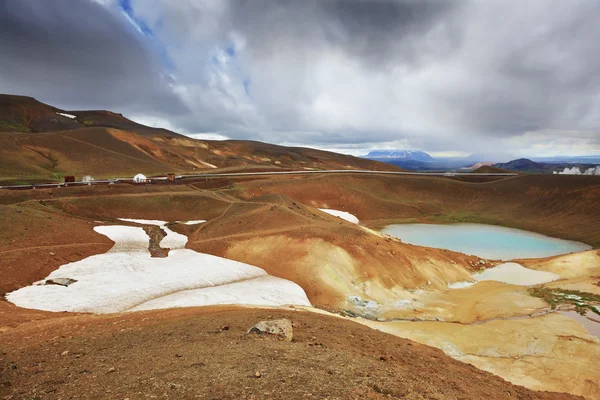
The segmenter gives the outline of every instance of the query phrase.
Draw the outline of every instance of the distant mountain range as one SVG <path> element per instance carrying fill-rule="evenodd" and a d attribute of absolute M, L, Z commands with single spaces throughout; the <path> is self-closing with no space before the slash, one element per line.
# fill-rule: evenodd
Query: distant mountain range
<path fill-rule="evenodd" d="M 375 160 L 379 160 L 383 161 L 388 160 L 412 160 L 426 162 L 434 161 L 434 158 L 429 155 L 429 154 L 422 151 L 396 150 L 375 150 L 368 153 L 364 158 Z"/>
<path fill-rule="evenodd" d="M 600 155 L 589 155 L 587 156 L 565 156 L 543 157 L 533 157 L 530 159 L 536 162 L 557 164 L 568 163 L 594 164 L 600 164 Z"/>
<path fill-rule="evenodd" d="M 473 166 L 476 162 L 488 161 L 485 156 L 474 154 L 467 157 L 441 157 L 435 158 L 423 151 L 403 150 L 374 150 L 362 157 L 372 160 L 381 161 L 387 163 L 406 169 L 418 171 L 449 171 L 463 168 L 474 169 L 482 165 Z M 490 162 L 486 165 L 491 165 L 494 163 Z"/>
<path fill-rule="evenodd" d="M 423 151 L 399 150 L 372 150 L 364 158 L 385 162 L 406 169 L 416 171 L 472 171 L 482 167 L 492 167 L 503 170 L 525 173 L 543 173 L 550 174 L 554 173 L 575 174 L 580 170 L 581 174 L 595 174 L 596 167 L 600 162 L 600 156 L 560 156 L 531 159 L 522 158 L 503 163 L 496 163 L 489 161 L 493 157 L 479 154 L 474 154 L 468 157 L 453 157 L 435 158 Z"/>

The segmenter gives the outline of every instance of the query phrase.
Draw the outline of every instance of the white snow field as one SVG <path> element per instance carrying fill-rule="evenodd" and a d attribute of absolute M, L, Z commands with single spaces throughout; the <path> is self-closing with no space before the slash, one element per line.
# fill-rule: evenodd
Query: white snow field
<path fill-rule="evenodd" d="M 75 115 L 64 113 L 57 112 L 56 114 L 59 115 L 72 119 L 75 119 L 76 117 Z"/>
<path fill-rule="evenodd" d="M 354 215 L 343 211 L 331 209 L 318 209 L 321 211 L 340 218 L 352 223 L 357 224 L 359 223 L 359 219 Z"/>
<path fill-rule="evenodd" d="M 118 218 L 122 221 L 135 223 L 143 225 L 153 225 L 161 227 L 167 235 L 161 242 L 161 247 L 168 248 L 172 250 L 177 249 L 184 249 L 188 239 L 186 236 L 175 232 L 164 226 L 169 222 L 157 220 L 131 219 Z"/>
<path fill-rule="evenodd" d="M 303 305 L 310 305 L 302 288 L 293 282 L 268 275 L 264 275 L 256 278 L 225 284 L 218 286 L 187 290 L 178 292 L 149 301 L 132 308 L 130 311 L 146 310 L 179 307 L 225 304 L 241 304 L 271 306 L 277 306 L 286 304 Z"/>
<path fill-rule="evenodd" d="M 554 273 L 526 268 L 517 263 L 511 262 L 507 262 L 478 273 L 473 274 L 473 279 L 477 282 L 456 282 L 447 285 L 451 289 L 459 289 L 469 287 L 480 281 L 496 281 L 514 285 L 527 286 L 542 284 L 558 280 L 560 277 Z"/>
<path fill-rule="evenodd" d="M 184 223 L 186 225 L 195 225 L 200 224 L 206 222 L 206 220 L 191 220 L 193 221 L 179 222 L 180 223 Z"/>
<path fill-rule="evenodd" d="M 97 226 L 94 230 L 107 236 L 117 244 L 108 252 L 64 265 L 54 271 L 44 280 L 6 295 L 9 301 L 21 307 L 52 311 L 61 311 L 105 313 L 189 306 L 200 306 L 220 304 L 235 304 L 265 306 L 288 305 L 311 305 L 303 289 L 293 282 L 271 276 L 260 268 L 239 262 L 186 249 L 171 250 L 167 258 L 152 258 L 148 250 L 149 238 L 141 227 L 115 226 Z M 184 247 L 187 237 L 164 228 L 164 221 L 152 221 L 154 225 L 162 226 L 168 234 L 161 243 L 161 247 L 170 247 L 168 243 Z M 46 279 L 76 279 L 69 286 L 45 285 Z M 150 224 L 147 220 L 128 220 L 135 223 Z"/>
<path fill-rule="evenodd" d="M 126 226 L 97 226 L 93 229 L 98 233 L 102 234 L 110 238 L 116 244 L 108 252 L 122 252 L 126 251 L 130 252 L 135 251 L 148 252 L 149 238 L 142 228 Z"/>

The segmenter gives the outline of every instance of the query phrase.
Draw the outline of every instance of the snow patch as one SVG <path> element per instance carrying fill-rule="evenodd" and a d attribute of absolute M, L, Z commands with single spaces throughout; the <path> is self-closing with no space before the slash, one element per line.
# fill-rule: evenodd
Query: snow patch
<path fill-rule="evenodd" d="M 126 222 L 130 222 L 139 224 L 144 225 L 153 225 L 158 226 L 166 233 L 166 237 L 163 238 L 160 243 L 161 247 L 168 248 L 172 250 L 177 249 L 184 249 L 186 245 L 188 240 L 187 236 L 177 233 L 171 230 L 166 226 L 167 222 L 159 220 L 131 219 L 119 218 L 119 220 Z"/>
<path fill-rule="evenodd" d="M 20 307 L 44 310 L 101 313 L 110 313 L 136 310 L 188 306 L 200 306 L 216 304 L 238 304 L 271 306 L 292 304 L 311 306 L 303 289 L 293 282 L 270 276 L 261 268 L 235 261 L 186 249 L 171 250 L 167 258 L 152 258 L 148 250 L 149 238 L 141 227 L 119 226 L 96 226 L 94 230 L 109 237 L 116 244 L 109 252 L 64 265 L 54 271 L 43 281 L 7 294 L 6 299 Z M 123 219 L 129 222 L 161 226 L 168 234 L 161 243 L 167 246 L 184 246 L 188 237 L 171 231 L 165 227 L 165 221 Z M 67 280 L 74 282 L 66 286 L 42 284 L 48 280 L 63 282 Z"/>
<path fill-rule="evenodd" d="M 302 288 L 293 282 L 271 276 L 263 276 L 255 278 L 218 286 L 187 290 L 164 296 L 144 303 L 132 308 L 128 311 L 135 311 L 167 308 L 227 304 L 276 306 L 287 304 L 302 305 L 310 305 Z"/>
<path fill-rule="evenodd" d="M 178 223 L 182 223 L 186 225 L 195 225 L 199 224 L 204 223 L 207 221 L 205 220 L 194 220 L 190 221 L 182 222 L 184 221 L 178 221 Z"/>
<path fill-rule="evenodd" d="M 126 226 L 98 226 L 93 228 L 96 232 L 104 235 L 116 243 L 108 252 L 121 252 L 126 251 L 130 252 L 137 251 L 148 252 L 149 242 L 149 238 L 142 228 Z"/>
<path fill-rule="evenodd" d="M 331 209 L 324 209 L 320 208 L 319 210 L 321 211 L 340 218 L 352 223 L 357 224 L 359 223 L 359 219 L 354 215 L 343 211 Z"/>
<path fill-rule="evenodd" d="M 76 119 L 76 116 L 71 114 L 57 112 L 56 114 L 59 115 L 72 119 Z"/>

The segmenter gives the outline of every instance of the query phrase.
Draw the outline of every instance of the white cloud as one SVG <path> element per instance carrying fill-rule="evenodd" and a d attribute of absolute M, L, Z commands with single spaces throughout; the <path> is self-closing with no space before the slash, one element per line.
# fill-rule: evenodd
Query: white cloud
<path fill-rule="evenodd" d="M 177 111 L 165 112 L 165 105 L 176 101 L 152 103 L 147 95 L 125 107 L 113 94 L 116 110 L 182 133 L 213 132 L 228 137 L 340 150 L 361 155 L 374 148 L 422 149 L 439 154 L 500 153 L 528 156 L 564 154 L 600 154 L 600 65 L 596 37 L 600 36 L 600 6 L 595 2 L 575 1 L 552 4 L 539 0 L 516 3 L 502 0 L 476 2 L 330 0 L 326 1 L 236 0 L 131 0 L 136 19 L 152 30 L 152 38 L 137 35 L 141 46 L 159 54 L 149 62 L 167 79 L 159 78 L 160 87 L 178 100 Z M 97 0 L 116 14 L 122 12 L 114 0 Z M 85 91 L 81 96 L 110 98 L 107 92 Z M 120 82 L 118 72 L 112 71 L 113 80 L 102 77 L 102 82 Z M 108 101 L 103 108 L 113 108 Z"/>
<path fill-rule="evenodd" d="M 600 129 L 595 131 L 573 130 L 550 130 L 530 131 L 501 140 L 501 145 L 507 148 L 515 149 L 515 155 L 526 156 L 533 153 L 539 156 L 554 156 L 562 154 L 593 155 L 600 154 Z"/>
<path fill-rule="evenodd" d="M 544 2 L 533 1 L 523 5 L 500 1 L 469 4 L 446 13 L 426 11 L 418 15 L 423 21 L 412 22 L 393 39 L 390 34 L 379 35 L 378 28 L 354 13 L 346 14 L 349 2 L 333 1 L 327 6 L 311 1 L 300 4 L 274 3 L 266 10 L 262 1 L 250 3 L 189 0 L 175 3 L 162 0 L 152 9 L 138 0 L 136 10 L 149 21 L 156 20 L 158 14 L 176 24 L 162 24 L 162 36 L 177 42 L 178 51 L 171 53 L 178 67 L 179 91 L 194 114 L 186 123 L 210 130 L 217 128 L 229 136 L 342 150 L 346 153 L 365 153 L 369 148 L 386 147 L 388 143 L 401 143 L 400 148 L 423 148 L 430 151 L 458 154 L 502 149 L 504 153 L 545 155 L 552 151 L 564 153 L 600 153 L 600 143 L 585 139 L 580 131 L 599 125 L 600 99 L 590 98 L 585 90 L 564 90 L 564 85 L 584 76 L 591 67 L 576 65 L 573 57 L 584 54 L 589 46 L 586 37 L 594 28 L 573 27 L 573 31 L 583 30 L 581 39 L 567 40 L 569 32 L 565 27 L 576 23 L 590 11 L 587 4 L 547 6 Z M 384 27 L 390 18 L 403 18 L 399 15 L 386 18 L 377 12 L 394 13 L 394 3 L 403 13 L 411 3 L 381 2 L 362 9 Z M 357 21 L 359 32 L 349 40 L 350 24 Z M 251 97 L 245 93 L 243 81 L 251 82 Z M 235 57 L 228 56 L 225 49 L 230 46 L 235 49 Z M 582 107 L 588 107 L 588 113 L 581 114 Z M 292 19 L 302 17 L 302 25 Z M 329 15 L 328 6 L 337 12 Z M 370 42 L 372 36 L 380 42 Z"/>
<path fill-rule="evenodd" d="M 202 140 L 226 140 L 230 139 L 227 136 L 216 133 L 195 133 L 193 134 L 186 134 L 186 135 L 195 139 Z"/>
<path fill-rule="evenodd" d="M 178 131 L 178 127 L 173 124 L 170 118 L 160 117 L 153 115 L 127 115 L 127 118 L 131 120 L 140 124 L 145 125 L 150 127 L 167 129 L 174 131 Z M 178 133 L 183 133 L 182 131 Z"/>

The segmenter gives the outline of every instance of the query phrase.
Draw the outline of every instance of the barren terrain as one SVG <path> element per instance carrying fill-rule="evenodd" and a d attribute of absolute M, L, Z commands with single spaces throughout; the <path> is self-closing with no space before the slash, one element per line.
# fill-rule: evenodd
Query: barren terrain
<path fill-rule="evenodd" d="M 464 280 L 481 265 L 479 257 L 410 245 L 368 229 L 399 221 L 492 222 L 582 241 L 598 246 L 597 214 L 588 212 L 600 182 L 584 177 L 558 177 L 561 182 L 526 176 L 486 182 L 469 182 L 441 177 L 341 176 L 254 177 L 236 180 L 224 179 L 198 180 L 187 185 L 99 186 L 4 192 L 0 193 L 0 225 L 11 228 L 0 230 L 0 267 L 5 278 L 0 284 L 3 294 L 38 281 L 63 264 L 108 251 L 111 241 L 93 231 L 94 225 L 119 223 L 116 218 L 160 219 L 169 221 L 208 220 L 198 225 L 174 224 L 170 228 L 189 237 L 188 248 L 258 266 L 274 276 L 297 282 L 306 292 L 313 306 L 347 315 L 359 315 L 377 320 L 443 320 L 448 322 L 379 322 L 356 318 L 357 322 L 445 350 L 437 355 L 450 363 L 447 354 L 516 383 L 540 390 L 564 391 L 598 398 L 597 354 L 600 343 L 575 321 L 560 315 L 473 325 L 467 324 L 539 312 L 549 307 L 543 300 L 530 296 L 526 288 L 494 282 L 481 283 L 465 290 L 447 290 L 448 283 Z M 325 329 L 333 331 L 340 342 L 338 357 L 347 357 L 338 380 L 317 378 L 329 373 L 315 364 L 312 370 L 296 360 L 313 357 L 314 346 L 299 342 L 301 352 L 289 357 L 285 363 L 268 361 L 269 368 L 282 368 L 282 375 L 302 375 L 315 384 L 291 385 L 280 393 L 267 389 L 266 379 L 249 378 L 248 389 L 221 390 L 245 368 L 259 368 L 251 359 L 228 364 L 236 374 L 200 371 L 213 379 L 223 398 L 236 398 L 244 393 L 260 398 L 301 397 L 285 390 L 298 390 L 326 398 L 375 398 L 403 393 L 410 398 L 486 398 L 478 392 L 452 392 L 446 384 L 454 373 L 431 364 L 445 379 L 428 380 L 430 387 L 418 386 L 405 371 L 378 368 L 388 361 L 381 361 L 369 351 L 354 355 L 350 342 L 340 340 L 365 329 L 339 318 L 319 317 L 303 312 L 301 318 L 321 320 Z M 93 398 L 95 385 L 83 384 L 61 357 L 62 349 L 53 359 L 61 365 L 33 375 L 11 373 L 12 363 L 31 363 L 44 350 L 24 332 L 51 326 L 52 336 L 69 338 L 83 324 L 105 321 L 138 324 L 144 314 L 129 314 L 125 317 L 72 316 L 21 309 L 1 300 L 0 315 L 3 345 L 12 390 L 56 390 L 57 394 L 79 389 Z M 80 343 L 87 343 L 86 354 L 96 351 L 130 354 L 137 346 L 125 349 L 115 343 L 140 343 L 143 354 L 118 359 L 122 363 L 139 362 L 141 367 L 154 360 L 159 371 L 172 361 L 161 353 L 175 347 L 149 344 L 152 335 L 164 335 L 187 323 L 183 315 L 194 315 L 194 320 L 213 325 L 207 332 L 231 323 L 238 344 L 206 341 L 232 334 L 209 334 L 185 345 L 203 342 L 202 348 L 223 354 L 219 359 L 238 360 L 241 347 L 251 349 L 284 344 L 241 335 L 262 315 L 259 311 L 239 310 L 234 314 L 245 321 L 236 328 L 223 314 L 208 314 L 202 309 L 154 311 L 174 324 L 151 328 L 145 324 L 103 337 L 94 330 L 78 332 Z M 593 251 L 570 256 L 521 261 L 528 267 L 557 273 L 563 280 L 548 285 L 588 291 L 600 274 L 600 256 Z M 152 383 L 132 383 L 137 375 L 98 373 L 100 385 L 110 382 L 118 393 L 134 398 L 147 394 Z M 189 397 L 191 392 L 212 393 L 208 388 L 174 380 L 176 376 L 190 376 L 177 369 L 157 385 L 173 385 L 171 396 Z M 318 208 L 339 209 L 358 216 L 361 226 L 322 212 Z M 111 358 L 97 356 L 76 367 L 91 371 Z M 375 312 L 349 300 L 350 295 L 379 304 Z M 370 330 L 372 343 L 395 343 L 390 336 Z M 350 378 L 363 366 L 372 375 L 356 382 Z M 393 306 L 399 298 L 413 303 L 409 308 Z M 377 384 L 379 376 L 395 376 L 383 386 Z M 553 207 L 548 207 L 548 192 L 554 195 Z M 525 193 L 518 200 L 510 200 L 518 192 Z M 392 357 L 420 359 L 421 355 Z M 494 266 L 494 260 L 484 260 L 486 266 Z M 135 371 L 137 364 L 122 364 Z M 349 388 L 340 392 L 341 381 Z M 318 385 L 329 389 L 317 393 Z M 539 212 L 548 208 L 553 214 Z"/>
<path fill-rule="evenodd" d="M 554 311 L 600 307 L 600 213 L 596 212 L 600 181 L 596 176 L 541 175 L 455 177 L 330 174 L 306 176 L 258 176 L 180 180 L 175 184 L 89 186 L 0 192 L 0 389 L 3 398 L 141 398 L 152 397 L 193 398 L 405 398 L 460 399 L 493 398 L 550 399 L 575 398 L 567 394 L 549 394 L 542 391 L 564 392 L 592 399 L 600 399 L 600 340 L 574 319 Z M 103 315 L 53 313 L 21 308 L 6 301 L 4 295 L 43 279 L 63 265 L 108 252 L 114 243 L 93 228 L 137 223 L 121 219 L 150 219 L 166 221 L 169 230 L 187 237 L 186 249 L 249 264 L 300 286 L 314 307 L 269 309 L 204 307 Z M 63 174 L 93 174 L 97 178 L 122 174 L 212 170 L 353 169 L 395 169 L 389 165 L 315 150 L 287 148 L 254 142 L 197 142 L 174 133 L 143 126 L 106 111 L 65 112 L 30 99 L 3 95 L 0 99 L 0 180 L 6 182 L 59 180 Z M 558 280 L 529 288 L 495 281 L 482 281 L 464 289 L 449 289 L 449 284 L 474 280 L 472 274 L 501 262 L 445 250 L 411 245 L 377 231 L 386 225 L 405 222 L 440 223 L 467 222 L 501 225 L 586 243 L 595 250 L 541 259 L 515 260 L 526 268 L 557 274 Z M 259 319 L 289 317 L 296 327 L 293 343 L 244 334 Z M 349 222 L 321 209 L 352 214 L 360 223 Z M 175 222 L 207 220 L 196 225 Z"/>
<path fill-rule="evenodd" d="M 493 375 L 447 357 L 441 351 L 373 330 L 346 320 L 299 311 L 222 308 L 181 309 L 99 317 L 79 316 L 62 316 L 34 324 L 25 324 L 1 334 L 2 358 L 0 393 L 6 399 L 35 398 L 145 398 L 266 399 L 317 398 L 322 399 L 383 398 L 428 399 L 569 399 L 575 396 L 535 392 L 512 385 Z M 257 321 L 283 317 L 291 319 L 294 325 L 294 342 L 287 342 L 245 333 Z"/>
<path fill-rule="evenodd" d="M 314 149 L 285 147 L 260 142 L 227 140 L 219 141 L 195 140 L 168 130 L 148 127 L 134 122 L 121 115 L 108 111 L 64 111 L 42 103 L 32 98 L 19 96 L 0 95 L 0 184 L 17 184 L 59 181 L 66 175 L 73 175 L 79 178 L 89 174 L 96 179 L 132 177 L 141 172 L 148 176 L 169 172 L 184 173 L 195 173 L 206 170 L 218 170 L 235 171 L 241 169 L 271 170 L 358 169 L 400 171 L 397 167 L 384 163 Z"/>

